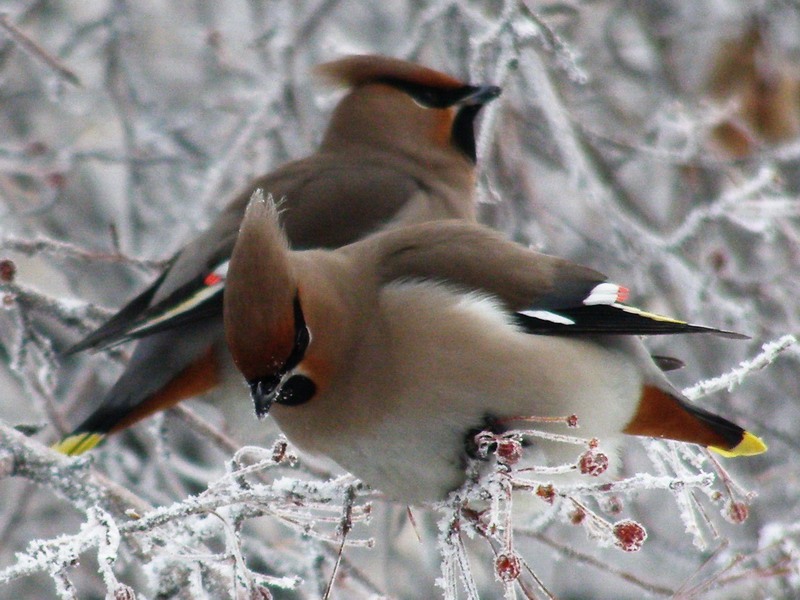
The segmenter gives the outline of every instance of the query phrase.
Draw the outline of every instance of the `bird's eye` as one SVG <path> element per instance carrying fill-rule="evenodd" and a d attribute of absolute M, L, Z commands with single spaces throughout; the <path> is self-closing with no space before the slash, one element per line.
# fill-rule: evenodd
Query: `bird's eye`
<path fill-rule="evenodd" d="M 418 90 L 412 95 L 412 99 L 420 106 L 424 108 L 431 108 L 435 107 L 439 104 L 439 100 L 434 92 L 430 90 L 426 90 Z"/>
<path fill-rule="evenodd" d="M 316 392 L 316 385 L 308 376 L 297 374 L 288 378 L 278 389 L 275 401 L 279 404 L 286 406 L 295 406 L 303 404 L 311 399 Z"/>

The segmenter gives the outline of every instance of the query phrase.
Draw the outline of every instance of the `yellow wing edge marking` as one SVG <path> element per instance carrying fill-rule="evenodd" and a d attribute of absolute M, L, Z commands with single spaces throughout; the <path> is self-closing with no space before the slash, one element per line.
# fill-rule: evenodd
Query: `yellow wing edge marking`
<path fill-rule="evenodd" d="M 709 449 L 727 458 L 731 458 L 741 456 L 751 456 L 761 454 L 767 451 L 768 447 L 760 438 L 748 432 L 744 432 L 742 439 L 734 448 L 726 449 L 709 446 Z"/>

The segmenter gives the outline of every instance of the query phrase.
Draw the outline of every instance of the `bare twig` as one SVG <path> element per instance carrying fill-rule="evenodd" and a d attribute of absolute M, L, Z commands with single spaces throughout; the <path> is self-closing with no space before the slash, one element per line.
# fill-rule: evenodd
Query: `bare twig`
<path fill-rule="evenodd" d="M 45 65 L 62 79 L 73 85 L 78 87 L 82 86 L 79 77 L 60 60 L 51 54 L 12 23 L 7 13 L 0 13 L 0 27 L 13 39 L 16 44 L 32 58 L 36 61 Z"/>
<path fill-rule="evenodd" d="M 140 259 L 124 255 L 117 251 L 111 252 L 101 252 L 86 250 L 70 243 L 45 238 L 31 239 L 23 239 L 12 237 L 6 237 L 0 241 L 0 248 L 28 256 L 33 256 L 39 254 L 45 254 L 57 258 L 66 258 L 87 261 L 94 261 L 120 263 L 137 267 L 147 270 L 155 270 L 162 269 L 168 264 L 168 260 L 158 260 Z"/>

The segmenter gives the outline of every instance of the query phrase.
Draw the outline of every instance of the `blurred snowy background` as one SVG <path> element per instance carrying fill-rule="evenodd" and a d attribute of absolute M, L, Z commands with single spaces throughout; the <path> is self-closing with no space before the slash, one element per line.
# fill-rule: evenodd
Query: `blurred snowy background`
<path fill-rule="evenodd" d="M 799 351 L 789 335 L 797 333 L 800 310 L 800 3 L 788 0 L 543 2 L 510 0 L 465 1 L 245 0 L 221 3 L 102 0 L 55 2 L 5 0 L 0 5 L 0 568 L 0 598 L 26 598 L 320 598 L 330 583 L 344 531 L 347 535 L 330 598 L 540 597 L 577 598 L 794 598 L 800 595 Z M 470 81 L 502 85 L 505 93 L 482 113 L 479 150 L 481 218 L 524 243 L 587 264 L 628 285 L 639 306 L 752 335 L 746 342 L 699 336 L 647 340 L 654 353 L 678 357 L 687 364 L 672 379 L 685 387 L 729 372 L 761 354 L 763 344 L 783 339 L 759 363 L 728 379 L 698 402 L 745 425 L 771 445 L 767 455 L 722 462 L 732 480 L 699 450 L 627 438 L 621 448 L 617 487 L 575 490 L 549 504 L 534 496 L 515 503 L 511 530 L 498 527 L 491 542 L 446 529 L 438 545 L 440 512 L 393 506 L 340 480 L 325 484 L 327 466 L 290 461 L 291 449 L 246 450 L 231 462 L 236 446 L 215 412 L 198 400 L 135 427 L 78 461 L 56 456 L 44 447 L 77 422 L 122 369 L 126 351 L 63 358 L 58 355 L 154 278 L 160 264 L 212 218 L 229 197 L 254 176 L 314 149 L 337 96 L 310 78 L 311 66 L 350 53 L 380 53 L 416 61 Z M 605 546 L 604 526 L 629 518 L 645 527 L 649 536 L 638 553 Z M 498 540 L 504 540 L 540 580 L 524 567 L 517 583 L 504 584 L 493 575 Z M 458 579 L 468 559 L 476 587 Z"/>

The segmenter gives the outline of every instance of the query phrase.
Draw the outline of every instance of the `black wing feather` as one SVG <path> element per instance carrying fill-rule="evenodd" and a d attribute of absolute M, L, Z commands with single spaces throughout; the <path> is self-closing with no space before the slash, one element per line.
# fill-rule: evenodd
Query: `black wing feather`
<path fill-rule="evenodd" d="M 516 312 L 514 318 L 517 324 L 528 333 L 546 335 L 663 335 L 694 333 L 707 333 L 735 339 L 748 339 L 748 336 L 734 332 L 688 323 L 648 313 L 622 305 L 594 305 L 548 311 L 573 322 L 569 324 L 555 322 Z"/>
<path fill-rule="evenodd" d="M 110 340 L 117 339 L 129 329 L 132 321 L 138 319 L 141 314 L 146 311 L 151 301 L 167 274 L 167 268 L 151 285 L 127 304 L 104 324 L 80 341 L 64 351 L 63 355 L 70 355 L 91 348 L 98 348 L 108 346 Z"/>

